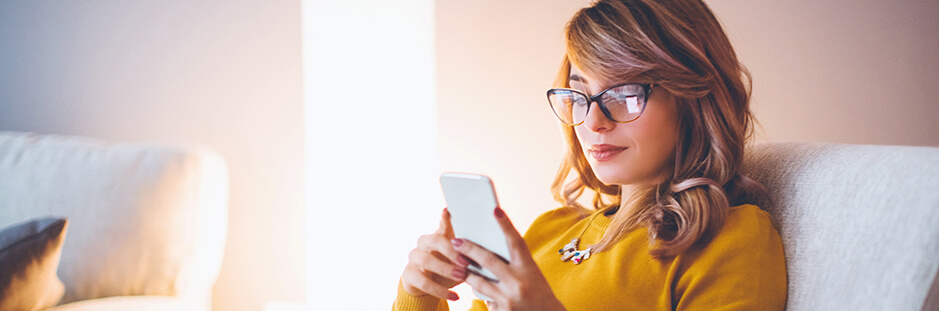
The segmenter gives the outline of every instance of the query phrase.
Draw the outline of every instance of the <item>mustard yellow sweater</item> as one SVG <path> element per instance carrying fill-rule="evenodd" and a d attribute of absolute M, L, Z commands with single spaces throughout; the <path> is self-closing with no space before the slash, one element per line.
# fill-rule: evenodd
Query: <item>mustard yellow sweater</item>
<path fill-rule="evenodd" d="M 612 248 L 600 253 L 596 253 L 579 265 L 561 261 L 558 250 L 583 231 L 591 217 L 583 218 L 572 208 L 559 208 L 543 214 L 534 221 L 524 237 L 536 261 L 555 294 L 568 310 L 784 310 L 787 292 L 787 276 L 782 242 L 767 213 L 752 205 L 741 205 L 730 209 L 723 225 L 711 242 L 702 248 L 690 250 L 672 258 L 657 259 L 649 255 L 649 241 L 646 229 L 637 229 L 627 235 Z M 397 297 L 392 310 L 449 310 L 446 301 L 430 296 L 415 297 L 405 292 L 399 283 Z M 597 243 L 611 222 L 610 218 L 600 215 L 591 223 L 581 239 L 580 248 Z M 475 300 L 470 310 L 488 310 L 482 301 Z"/>

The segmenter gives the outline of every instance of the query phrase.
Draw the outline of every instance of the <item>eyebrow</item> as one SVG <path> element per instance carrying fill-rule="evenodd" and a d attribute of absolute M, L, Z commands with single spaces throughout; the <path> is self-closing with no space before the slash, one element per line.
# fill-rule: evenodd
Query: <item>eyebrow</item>
<path fill-rule="evenodd" d="M 568 81 L 575 81 L 587 84 L 587 79 L 578 75 L 574 74 L 575 75 L 570 75 Z"/>

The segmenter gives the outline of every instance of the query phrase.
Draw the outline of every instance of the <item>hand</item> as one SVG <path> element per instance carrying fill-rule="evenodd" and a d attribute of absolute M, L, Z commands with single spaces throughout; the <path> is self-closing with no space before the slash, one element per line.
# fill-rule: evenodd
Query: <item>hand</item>
<path fill-rule="evenodd" d="M 497 255 L 470 241 L 462 239 L 455 239 L 451 241 L 454 249 L 495 274 L 499 281 L 495 282 L 490 281 L 483 277 L 475 274 L 469 274 L 465 281 L 475 290 L 495 301 L 487 303 L 490 310 L 566 310 L 553 293 L 547 281 L 534 261 L 525 242 L 501 208 L 497 207 L 495 211 L 495 216 L 506 237 L 511 259 L 510 263 L 506 263 Z"/>
<path fill-rule="evenodd" d="M 469 261 L 455 250 L 449 241 L 455 237 L 450 222 L 450 215 L 447 209 L 443 209 L 438 230 L 432 234 L 424 235 L 419 238 L 417 247 L 409 253 L 409 261 L 401 278 L 402 284 L 405 291 L 414 296 L 431 295 L 441 299 L 455 300 L 459 299 L 457 293 L 449 290 L 451 288 L 463 282 L 467 274 L 466 269 Z"/>

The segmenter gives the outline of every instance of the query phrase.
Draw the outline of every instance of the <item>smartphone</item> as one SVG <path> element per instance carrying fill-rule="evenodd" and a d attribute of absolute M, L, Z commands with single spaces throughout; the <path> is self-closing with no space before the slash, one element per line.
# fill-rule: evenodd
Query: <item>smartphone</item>
<path fill-rule="evenodd" d="M 447 172 L 440 175 L 440 182 L 451 218 L 451 223 L 455 237 L 471 241 L 498 255 L 507 262 L 511 260 L 506 238 L 494 215 L 494 211 L 499 205 L 491 179 L 484 175 Z M 489 270 L 471 264 L 467 269 L 492 281 L 498 281 L 497 277 Z"/>

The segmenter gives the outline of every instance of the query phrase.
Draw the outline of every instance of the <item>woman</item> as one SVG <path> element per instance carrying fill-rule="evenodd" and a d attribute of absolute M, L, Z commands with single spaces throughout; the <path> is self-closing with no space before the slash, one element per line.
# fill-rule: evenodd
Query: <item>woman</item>
<path fill-rule="evenodd" d="M 459 299 L 450 289 L 463 281 L 493 302 L 474 301 L 472 310 L 614 310 L 782 310 L 786 300 L 786 269 L 781 239 L 767 213 L 744 202 L 745 194 L 764 194 L 763 187 L 740 173 L 745 143 L 752 130 L 747 72 L 739 62 L 719 23 L 701 0 L 603 0 L 576 13 L 565 29 L 567 49 L 556 83 L 558 88 L 547 91 L 550 105 L 564 126 L 569 149 L 552 186 L 556 199 L 565 206 L 537 217 L 524 237 L 520 236 L 500 208 L 494 212 L 508 238 L 512 261 L 508 263 L 470 241 L 454 239 L 449 227 L 449 214 L 444 210 L 438 231 L 420 238 L 403 274 L 394 308 L 398 310 L 447 310 L 446 299 Z M 495 273 L 500 281 L 491 282 L 464 269 L 473 261 Z M 592 198 L 592 207 L 587 209 L 577 202 L 584 194 Z"/>

